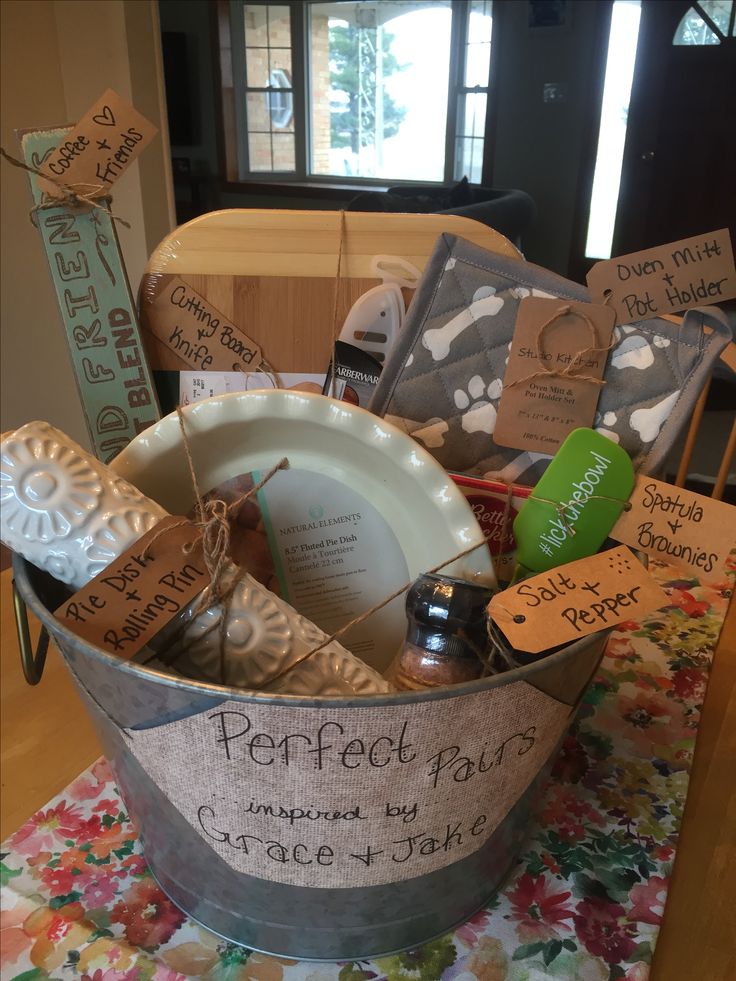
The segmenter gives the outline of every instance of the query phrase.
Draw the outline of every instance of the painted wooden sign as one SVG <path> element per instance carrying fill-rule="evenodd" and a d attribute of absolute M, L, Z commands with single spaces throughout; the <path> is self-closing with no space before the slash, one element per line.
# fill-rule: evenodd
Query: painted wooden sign
<path fill-rule="evenodd" d="M 127 278 L 112 217 L 96 207 L 73 208 L 63 205 L 36 210 L 35 219 L 41 233 L 63 322 L 86 422 L 95 454 L 107 463 L 138 433 L 160 418 L 160 411 L 141 340 L 135 304 Z M 43 170 L 44 163 L 71 129 L 67 128 L 26 131 L 21 136 L 23 157 L 28 165 Z M 37 176 L 29 174 L 34 204 L 42 204 L 43 196 Z"/>

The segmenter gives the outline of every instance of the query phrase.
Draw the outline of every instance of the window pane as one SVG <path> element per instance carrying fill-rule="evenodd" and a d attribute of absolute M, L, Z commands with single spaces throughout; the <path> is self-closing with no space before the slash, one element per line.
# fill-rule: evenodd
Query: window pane
<path fill-rule="evenodd" d="M 491 6 L 490 0 L 484 2 L 473 2 L 469 13 L 468 28 L 468 42 L 466 46 L 465 76 L 464 83 L 468 88 L 476 86 L 487 87 L 489 80 L 492 29 Z"/>
<path fill-rule="evenodd" d="M 267 101 L 268 97 L 267 93 L 258 92 L 247 94 L 247 113 L 248 125 L 250 133 L 257 132 L 269 133 L 271 125 Z"/>
<path fill-rule="evenodd" d="M 244 10 L 244 18 L 246 41 L 246 45 L 250 45 L 266 47 L 268 43 L 267 12 L 268 7 L 260 5 L 246 4 Z"/>
<path fill-rule="evenodd" d="M 291 48 L 290 14 L 289 9 L 287 5 L 268 5 L 268 43 L 270 47 L 282 47 Z"/>
<path fill-rule="evenodd" d="M 688 9 L 677 27 L 673 40 L 673 45 L 692 45 L 696 46 L 721 44 L 721 40 L 702 17 L 698 7 L 709 17 L 724 36 L 728 36 L 729 23 L 733 4 L 731 0 L 702 0 L 697 5 Z"/>
<path fill-rule="evenodd" d="M 270 134 L 266 134 L 249 132 L 248 137 L 248 149 L 250 170 L 260 172 L 273 170 L 272 162 L 271 143 L 271 138 Z"/>
<path fill-rule="evenodd" d="M 264 95 L 268 109 L 272 129 L 282 132 L 294 132 L 294 117 L 293 110 L 294 104 L 293 91 L 282 88 L 278 88 Z M 273 72 L 271 78 L 273 79 Z"/>
<path fill-rule="evenodd" d="M 454 176 L 457 181 L 466 176 L 471 183 L 480 184 L 483 159 L 483 139 L 463 137 L 456 140 L 456 159 Z"/>
<path fill-rule="evenodd" d="M 474 0 L 470 5 L 470 11 L 468 37 L 468 41 L 472 43 L 486 42 L 490 44 L 492 36 L 492 7 L 491 0 Z"/>
<path fill-rule="evenodd" d="M 458 126 L 457 131 L 459 136 L 471 136 L 483 139 L 485 132 L 487 95 L 483 93 L 471 93 L 460 97 L 460 102 L 458 116 Z"/>
<path fill-rule="evenodd" d="M 293 172 L 295 169 L 295 147 L 293 134 L 274 133 L 272 137 L 273 153 L 273 169 L 276 171 L 286 171 Z"/>
<path fill-rule="evenodd" d="M 675 33 L 673 45 L 704 45 L 719 44 L 720 40 L 697 14 L 692 10 L 684 15 Z"/>
<path fill-rule="evenodd" d="M 267 48 L 260 48 L 246 47 L 246 80 L 248 88 L 264 88 L 268 86 L 269 63 L 269 53 Z"/>
<path fill-rule="evenodd" d="M 444 177 L 445 139 L 450 52 L 451 10 L 450 1 L 425 2 L 363 4 L 310 3 L 311 107 L 311 172 L 317 174 L 439 181 Z"/>
<path fill-rule="evenodd" d="M 729 23 L 733 4 L 733 0 L 700 0 L 698 5 L 715 24 L 724 36 L 728 36 Z"/>
<path fill-rule="evenodd" d="M 269 81 L 272 86 L 282 88 L 291 88 L 291 48 L 272 48 L 270 52 L 270 76 Z"/>

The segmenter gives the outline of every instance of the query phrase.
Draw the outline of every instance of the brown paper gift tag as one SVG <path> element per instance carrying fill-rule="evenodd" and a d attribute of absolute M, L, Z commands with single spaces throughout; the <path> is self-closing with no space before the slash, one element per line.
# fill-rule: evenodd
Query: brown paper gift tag
<path fill-rule="evenodd" d="M 616 323 L 623 324 L 678 312 L 694 306 L 717 304 L 736 295 L 736 272 L 731 241 L 728 228 L 596 263 L 585 277 L 595 302 L 606 300 L 616 310 Z"/>
<path fill-rule="evenodd" d="M 602 379 L 614 324 L 614 313 L 610 308 L 582 302 L 526 296 L 520 303 L 493 438 L 496 444 L 522 450 L 553 454 L 573 429 L 592 426 L 601 385 L 593 379 Z M 593 331 L 583 317 L 589 318 Z M 571 311 L 555 317 L 559 311 Z"/>
<path fill-rule="evenodd" d="M 736 507 L 667 484 L 650 477 L 639 475 L 630 500 L 631 510 L 623 513 L 610 533 L 611 538 L 631 546 L 667 563 L 682 567 L 698 577 L 712 574 L 711 578 L 717 578 L 725 573 L 727 560 L 731 551 L 736 545 Z"/>
<path fill-rule="evenodd" d="M 128 661 L 211 582 L 202 558 L 201 531 L 183 517 L 169 516 L 162 520 L 92 580 L 58 608 L 54 615 L 69 629 L 86 641 Z"/>
<path fill-rule="evenodd" d="M 143 325 L 151 332 L 191 370 L 235 371 L 252 370 L 259 368 L 263 362 L 262 352 L 259 346 L 182 279 L 174 276 L 147 309 Z"/>
<path fill-rule="evenodd" d="M 488 606 L 489 616 L 499 627 L 514 648 L 531 653 L 538 653 L 575 640 L 628 619 L 635 619 L 668 605 L 668 597 L 626 545 L 615 548 L 563 565 L 551 572 L 539 574 L 494 595 Z"/>
<path fill-rule="evenodd" d="M 85 184 L 90 186 L 79 190 L 88 192 L 96 187 L 109 188 L 141 153 L 158 132 L 155 126 L 112 90 L 108 89 L 94 104 L 44 163 L 43 170 L 64 184 Z M 41 181 L 44 191 L 59 196 L 59 188 L 47 181 Z"/>

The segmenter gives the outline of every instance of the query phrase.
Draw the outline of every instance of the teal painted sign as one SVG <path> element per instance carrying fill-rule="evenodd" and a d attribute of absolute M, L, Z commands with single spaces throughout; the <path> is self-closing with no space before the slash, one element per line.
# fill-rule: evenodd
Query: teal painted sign
<path fill-rule="evenodd" d="M 112 218 L 98 207 L 72 208 L 63 205 L 36 210 L 35 219 L 42 236 L 71 355 L 79 393 L 89 433 L 96 455 L 106 463 L 128 444 L 135 435 L 160 418 L 160 411 L 142 343 L 135 305 L 127 278 Z M 24 159 L 29 166 L 43 170 L 43 163 L 70 129 L 26 131 L 21 140 Z M 40 204 L 43 199 L 36 175 L 29 174 L 34 204 Z"/>

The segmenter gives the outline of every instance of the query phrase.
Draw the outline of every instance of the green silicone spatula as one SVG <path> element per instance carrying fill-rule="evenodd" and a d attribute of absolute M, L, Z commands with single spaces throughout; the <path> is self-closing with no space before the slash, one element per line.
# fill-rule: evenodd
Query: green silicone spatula
<path fill-rule="evenodd" d="M 634 486 L 635 477 L 631 459 L 621 447 L 590 428 L 579 428 L 570 433 L 561 446 L 514 521 L 513 530 L 517 545 L 517 565 L 514 582 L 530 574 L 542 572 L 597 552 L 627 504 Z"/>

